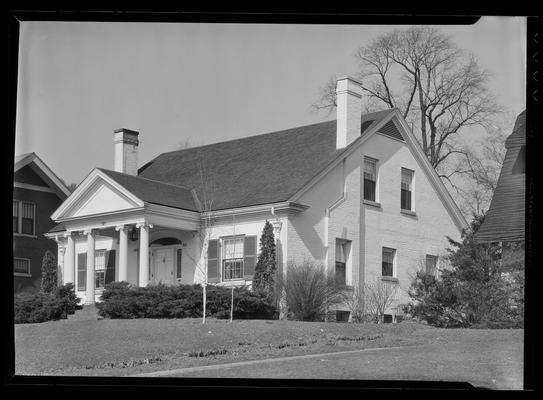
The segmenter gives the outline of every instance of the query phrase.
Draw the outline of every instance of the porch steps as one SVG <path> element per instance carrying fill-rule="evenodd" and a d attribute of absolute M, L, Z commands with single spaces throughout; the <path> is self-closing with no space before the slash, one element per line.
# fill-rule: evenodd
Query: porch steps
<path fill-rule="evenodd" d="M 74 314 L 68 315 L 68 320 L 77 321 L 94 320 L 98 320 L 103 318 L 98 315 L 98 310 L 94 304 L 84 304 L 82 309 L 76 310 Z"/>

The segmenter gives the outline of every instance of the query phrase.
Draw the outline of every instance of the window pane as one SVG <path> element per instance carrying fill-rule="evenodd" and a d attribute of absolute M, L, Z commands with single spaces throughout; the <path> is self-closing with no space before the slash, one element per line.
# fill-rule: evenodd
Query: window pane
<path fill-rule="evenodd" d="M 402 172 L 401 183 L 402 189 L 409 190 L 411 190 L 412 177 L 413 173 L 412 171 L 402 168 Z"/>
<path fill-rule="evenodd" d="M 105 270 L 106 265 L 105 260 L 105 253 L 107 253 L 103 250 L 99 250 L 95 251 L 95 270 L 98 271 Z"/>
<path fill-rule="evenodd" d="M 392 277 L 393 275 L 393 269 L 394 255 L 395 249 L 383 248 L 382 253 L 382 276 L 388 276 Z"/>
<path fill-rule="evenodd" d="M 336 265 L 335 274 L 335 278 L 336 284 L 341 285 L 345 285 L 346 283 L 346 272 L 345 263 L 340 262 L 336 262 L 335 267 Z"/>
<path fill-rule="evenodd" d="M 18 217 L 19 213 L 19 202 L 17 201 L 13 201 L 13 215 L 14 217 Z"/>
<path fill-rule="evenodd" d="M 34 204 L 30 203 L 24 203 L 23 201 L 22 206 L 22 217 L 25 218 L 33 219 L 34 217 Z"/>
<path fill-rule="evenodd" d="M 346 253 L 345 249 L 346 243 L 342 241 L 338 240 L 336 240 L 336 261 L 339 262 L 345 263 L 346 261 Z"/>
<path fill-rule="evenodd" d="M 376 161 L 372 160 L 366 158 L 364 161 L 364 179 L 369 179 L 367 180 L 375 181 L 376 179 Z"/>
<path fill-rule="evenodd" d="M 407 210 L 411 210 L 411 192 L 408 190 L 404 190 L 402 187 L 401 194 L 401 209 Z"/>
<path fill-rule="evenodd" d="M 367 200 L 371 201 L 375 201 L 375 182 L 370 180 L 364 179 L 364 199 Z"/>
<path fill-rule="evenodd" d="M 33 221 L 34 220 L 30 219 L 23 218 L 22 221 L 21 233 L 26 234 L 32 235 L 34 234 L 33 227 Z"/>
<path fill-rule="evenodd" d="M 244 238 L 236 238 L 234 239 L 225 239 L 223 242 L 223 259 L 242 258 L 243 256 L 243 252 Z"/>

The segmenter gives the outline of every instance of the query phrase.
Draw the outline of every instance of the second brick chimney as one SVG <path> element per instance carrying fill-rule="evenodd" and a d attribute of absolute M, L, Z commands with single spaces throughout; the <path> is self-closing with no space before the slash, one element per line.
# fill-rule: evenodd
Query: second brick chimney
<path fill-rule="evenodd" d="M 139 132 L 123 128 L 114 131 L 114 170 L 120 172 L 132 175 L 137 175 L 138 163 L 138 148 L 139 142 L 138 138 Z"/>

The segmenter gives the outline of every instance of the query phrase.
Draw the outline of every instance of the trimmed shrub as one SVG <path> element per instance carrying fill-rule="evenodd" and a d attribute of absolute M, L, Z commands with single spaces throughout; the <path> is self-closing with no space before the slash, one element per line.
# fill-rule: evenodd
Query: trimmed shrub
<path fill-rule="evenodd" d="M 202 316 L 202 287 L 198 285 L 179 285 L 167 286 L 162 284 L 149 286 L 144 288 L 132 286 L 125 282 L 114 282 L 107 285 L 101 297 L 102 302 L 96 304 L 101 316 L 114 319 L 119 318 L 129 319 L 134 318 L 197 318 Z M 252 292 L 245 289 L 234 289 L 234 317 L 243 319 L 256 318 L 273 318 L 277 313 L 275 308 L 264 295 Z M 231 289 L 216 286 L 208 285 L 207 290 L 207 299 L 206 316 L 225 319 L 230 317 L 231 297 Z"/>
<path fill-rule="evenodd" d="M 36 323 L 67 318 L 67 314 L 72 314 L 78 307 L 79 300 L 75 294 L 74 289 L 72 284 L 67 284 L 56 289 L 54 294 L 38 292 L 39 293 L 22 293 L 15 295 L 14 302 L 14 317 L 15 323 Z"/>

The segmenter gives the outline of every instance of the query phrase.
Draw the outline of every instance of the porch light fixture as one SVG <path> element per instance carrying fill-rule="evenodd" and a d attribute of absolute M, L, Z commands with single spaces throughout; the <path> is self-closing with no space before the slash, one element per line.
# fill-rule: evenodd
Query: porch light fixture
<path fill-rule="evenodd" d="M 139 234 L 138 230 L 134 225 L 131 230 L 128 232 L 128 236 L 129 240 L 133 242 L 138 240 L 139 236 Z"/>

